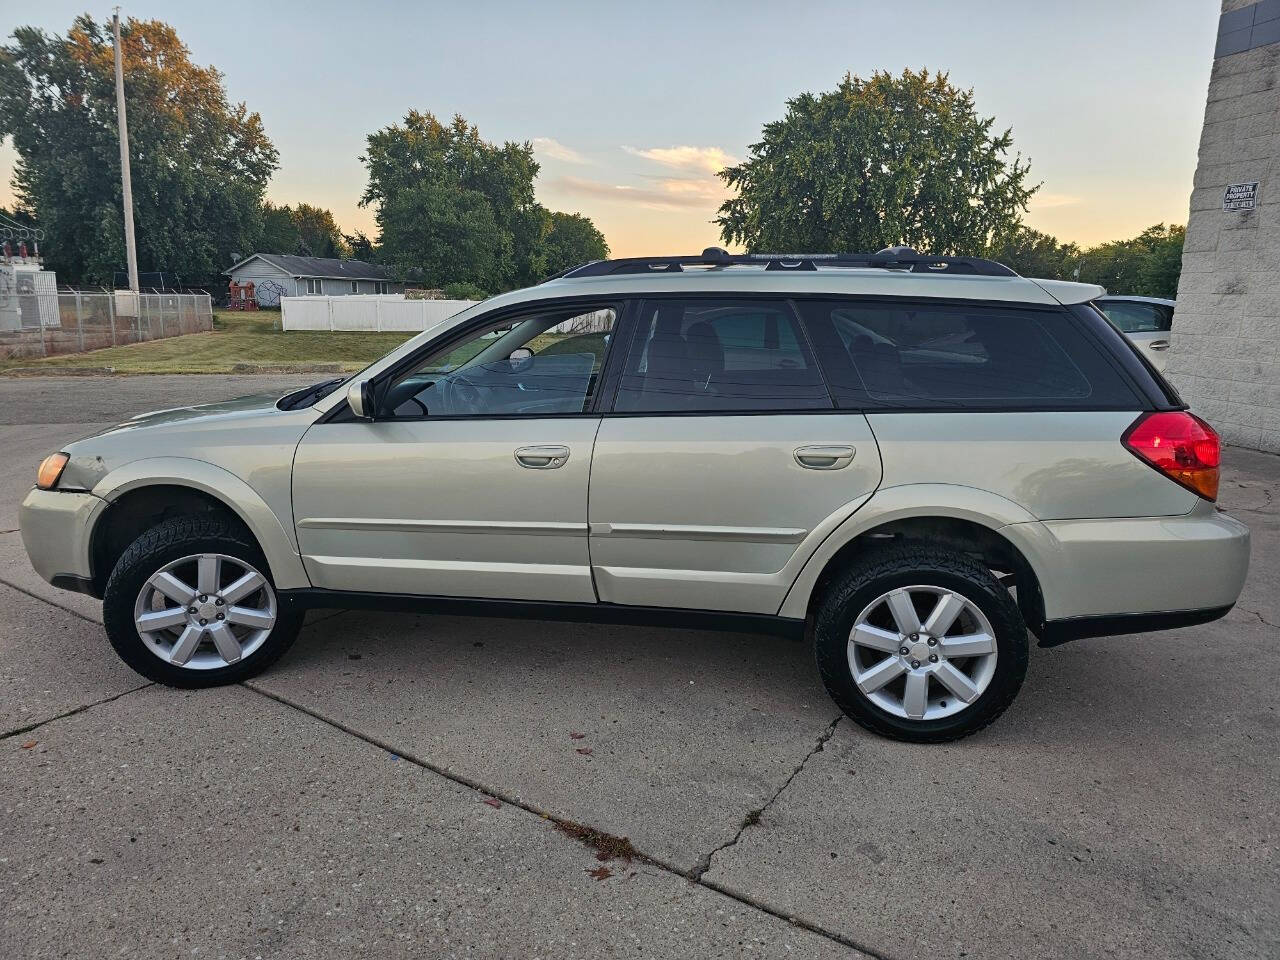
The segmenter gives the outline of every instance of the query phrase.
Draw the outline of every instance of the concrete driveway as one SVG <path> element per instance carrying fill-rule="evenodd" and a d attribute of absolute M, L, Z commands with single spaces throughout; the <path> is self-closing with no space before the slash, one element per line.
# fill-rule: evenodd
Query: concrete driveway
<path fill-rule="evenodd" d="M 16 532 L 16 509 L 40 456 L 67 441 L 136 412 L 300 383 L 309 378 L 0 378 L 0 684 L 0 956 L 277 957 L 393 956 L 546 957 L 860 956 L 885 957 L 1273 957 L 1280 953 L 1280 873 L 1276 853 L 1280 806 L 1280 459 L 1230 449 L 1221 502 L 1254 530 L 1253 570 L 1240 605 L 1223 621 L 1182 631 L 1081 641 L 1034 655 L 1020 699 L 994 727 L 957 744 L 921 748 L 877 739 L 841 718 L 818 683 L 809 650 L 797 642 L 746 635 L 349 612 L 314 617 L 291 652 L 269 672 L 247 685 L 186 694 L 146 683 L 118 662 L 102 634 L 96 602 L 47 587 L 30 570 Z"/>

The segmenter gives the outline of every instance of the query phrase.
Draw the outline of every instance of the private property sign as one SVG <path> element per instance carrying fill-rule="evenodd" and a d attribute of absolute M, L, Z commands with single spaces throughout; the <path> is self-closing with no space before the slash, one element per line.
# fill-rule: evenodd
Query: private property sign
<path fill-rule="evenodd" d="M 1255 208 L 1257 191 L 1259 181 L 1244 183 L 1232 184 L 1227 187 L 1224 195 L 1223 206 L 1223 211 L 1236 211 L 1251 210 Z"/>

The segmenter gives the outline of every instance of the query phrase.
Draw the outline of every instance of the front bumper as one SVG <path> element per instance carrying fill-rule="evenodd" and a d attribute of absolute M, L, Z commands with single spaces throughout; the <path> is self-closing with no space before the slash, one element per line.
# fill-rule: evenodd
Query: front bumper
<path fill-rule="evenodd" d="M 22 502 L 19 517 L 22 539 L 33 567 L 42 578 L 56 586 L 86 592 L 85 586 L 92 583 L 90 541 L 93 524 L 101 510 L 105 508 L 106 501 L 87 492 L 49 491 L 33 488 Z"/>

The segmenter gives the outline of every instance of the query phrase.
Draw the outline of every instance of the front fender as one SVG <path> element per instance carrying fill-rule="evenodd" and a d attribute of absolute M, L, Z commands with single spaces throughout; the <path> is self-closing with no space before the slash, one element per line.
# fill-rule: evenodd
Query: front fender
<path fill-rule="evenodd" d="M 235 474 L 205 461 L 181 457 L 159 457 L 132 461 L 109 472 L 98 481 L 90 493 L 112 503 L 129 491 L 149 486 L 165 485 L 191 488 L 213 497 L 227 506 L 244 522 L 261 546 L 278 589 L 309 588 L 310 583 L 288 527 L 255 490 Z"/>
<path fill-rule="evenodd" d="M 1037 578 L 1041 579 L 1036 563 L 1023 547 L 1018 536 L 1009 536 L 1006 526 L 1036 520 L 1027 510 L 1008 499 L 981 489 L 957 484 L 909 484 L 879 489 L 870 500 L 828 536 L 808 560 L 785 597 L 778 615 L 793 618 L 804 618 L 807 614 L 813 591 L 821 573 L 839 550 L 861 535 L 887 523 L 912 518 L 942 517 L 969 521 L 988 528 L 1009 540 L 1025 555 Z"/>

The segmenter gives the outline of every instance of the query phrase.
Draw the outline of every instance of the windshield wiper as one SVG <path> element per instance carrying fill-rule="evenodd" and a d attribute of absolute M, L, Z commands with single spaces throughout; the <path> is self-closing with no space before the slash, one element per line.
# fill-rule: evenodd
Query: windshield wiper
<path fill-rule="evenodd" d="M 293 410 L 312 405 L 330 393 L 339 384 L 345 381 L 347 377 L 339 377 L 305 387 L 284 396 L 277 403 L 278 408 L 285 410 Z"/>

